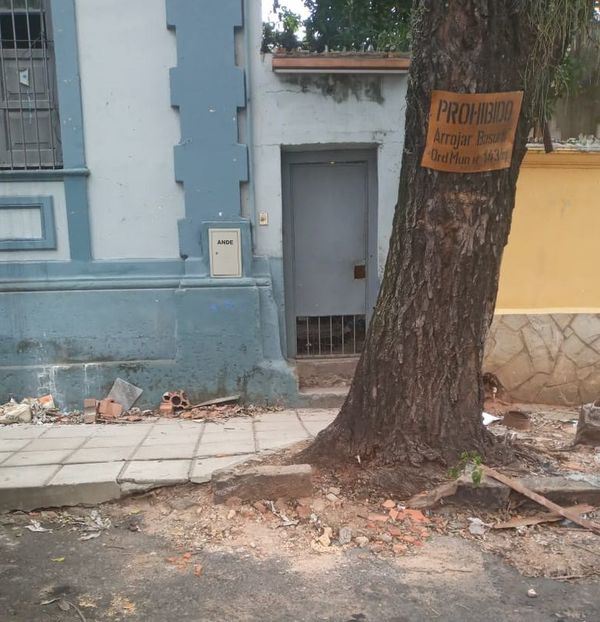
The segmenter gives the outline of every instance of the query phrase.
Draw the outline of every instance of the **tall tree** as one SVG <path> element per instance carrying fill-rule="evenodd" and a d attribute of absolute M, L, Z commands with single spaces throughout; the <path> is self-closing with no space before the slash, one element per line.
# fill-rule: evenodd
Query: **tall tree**
<path fill-rule="evenodd" d="M 312 50 L 322 52 L 326 48 L 333 50 L 358 50 L 370 48 L 377 50 L 407 50 L 409 41 L 411 0 L 303 0 L 310 13 L 305 23 L 306 31 L 306 45 Z"/>
<path fill-rule="evenodd" d="M 382 287 L 348 397 L 336 419 L 303 454 L 307 460 L 336 460 L 359 457 L 379 464 L 396 463 L 419 465 L 429 461 L 447 464 L 465 450 L 477 450 L 484 455 L 490 443 L 481 422 L 483 395 L 481 371 L 485 339 L 494 311 L 502 253 L 508 238 L 520 164 L 525 154 L 528 134 L 535 117 L 542 114 L 555 71 L 566 55 L 574 32 L 590 18 L 593 2 L 584 0 L 416 0 L 413 11 L 412 55 L 407 98 L 406 134 L 399 193 Z M 426 143 L 430 105 L 434 89 L 460 93 L 525 92 L 508 169 L 471 173 L 443 172 L 421 166 Z"/>

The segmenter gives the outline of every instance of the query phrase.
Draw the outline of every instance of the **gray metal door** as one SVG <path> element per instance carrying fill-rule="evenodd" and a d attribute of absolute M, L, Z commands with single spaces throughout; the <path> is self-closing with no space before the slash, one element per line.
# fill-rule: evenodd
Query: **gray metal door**
<path fill-rule="evenodd" d="M 375 255 L 369 245 L 370 221 L 370 203 L 373 195 L 374 173 L 374 158 L 371 152 L 341 151 L 335 152 L 289 153 L 285 158 L 285 189 L 284 244 L 286 248 L 286 305 L 288 313 L 288 352 L 293 356 L 353 355 L 359 352 L 364 339 L 369 303 L 368 279 L 376 278 L 373 268 Z"/>

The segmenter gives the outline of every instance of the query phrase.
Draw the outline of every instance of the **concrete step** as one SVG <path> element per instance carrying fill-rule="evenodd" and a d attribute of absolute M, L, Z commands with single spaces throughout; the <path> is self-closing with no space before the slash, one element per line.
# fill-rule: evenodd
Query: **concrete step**
<path fill-rule="evenodd" d="M 337 387 L 341 387 L 349 385 L 353 377 L 356 367 L 358 361 L 358 357 L 322 358 L 300 359 L 296 360 L 296 366 L 300 389 L 321 387 L 324 388 Z"/>
<path fill-rule="evenodd" d="M 301 401 L 301 406 L 307 408 L 339 408 L 343 405 L 349 390 L 349 385 L 336 387 L 313 387 L 301 389 L 299 393 Z"/>

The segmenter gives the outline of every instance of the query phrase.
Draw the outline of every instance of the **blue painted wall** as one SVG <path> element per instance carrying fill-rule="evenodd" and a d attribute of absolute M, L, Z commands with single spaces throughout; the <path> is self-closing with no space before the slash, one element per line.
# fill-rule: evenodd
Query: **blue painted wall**
<path fill-rule="evenodd" d="M 118 375 L 145 390 L 139 405 L 156 405 L 165 389 L 185 388 L 193 400 L 235 392 L 254 402 L 293 402 L 298 398 L 295 375 L 282 356 L 280 316 L 270 263 L 252 256 L 250 223 L 240 216 L 240 183 L 248 179 L 247 148 L 238 142 L 237 113 L 246 103 L 243 68 L 235 66 L 234 29 L 243 27 L 242 0 L 166 0 L 167 27 L 175 31 L 177 46 L 177 65 L 171 72 L 171 101 L 180 113 L 181 143 L 175 146 L 174 181 L 184 184 L 186 217 L 179 223 L 181 260 L 95 261 L 91 255 L 85 175 L 65 175 L 72 261 L 0 263 L 0 403 L 13 393 L 17 398 L 51 391 L 61 406 L 80 408 L 84 397 L 103 397 Z M 52 0 L 56 26 L 58 78 L 64 83 L 60 99 L 63 139 L 71 142 L 65 153 L 65 165 L 85 172 L 85 165 L 73 0 Z M 215 225 L 242 229 L 243 278 L 239 279 L 210 279 L 208 269 L 207 228 Z"/>

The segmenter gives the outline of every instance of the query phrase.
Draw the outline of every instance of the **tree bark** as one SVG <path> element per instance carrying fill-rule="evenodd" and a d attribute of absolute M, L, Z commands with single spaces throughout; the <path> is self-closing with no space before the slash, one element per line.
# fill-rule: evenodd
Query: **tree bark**
<path fill-rule="evenodd" d="M 413 52 L 407 96 L 406 135 L 399 192 L 387 262 L 379 298 L 370 323 L 366 343 L 346 401 L 335 421 L 306 450 L 303 458 L 314 461 L 358 456 L 381 464 L 400 463 L 420 465 L 429 460 L 447 465 L 465 450 L 478 450 L 483 456 L 489 443 L 480 418 L 483 406 L 482 365 L 485 340 L 495 305 L 501 259 L 509 234 L 519 168 L 524 155 L 529 126 L 526 93 L 509 170 L 464 174 L 434 171 L 420 166 L 426 139 L 431 91 L 435 89 L 466 93 L 482 93 L 524 90 L 523 74 L 534 37 L 522 2 L 515 0 L 451 0 L 421 0 L 416 3 L 413 30 Z"/>

